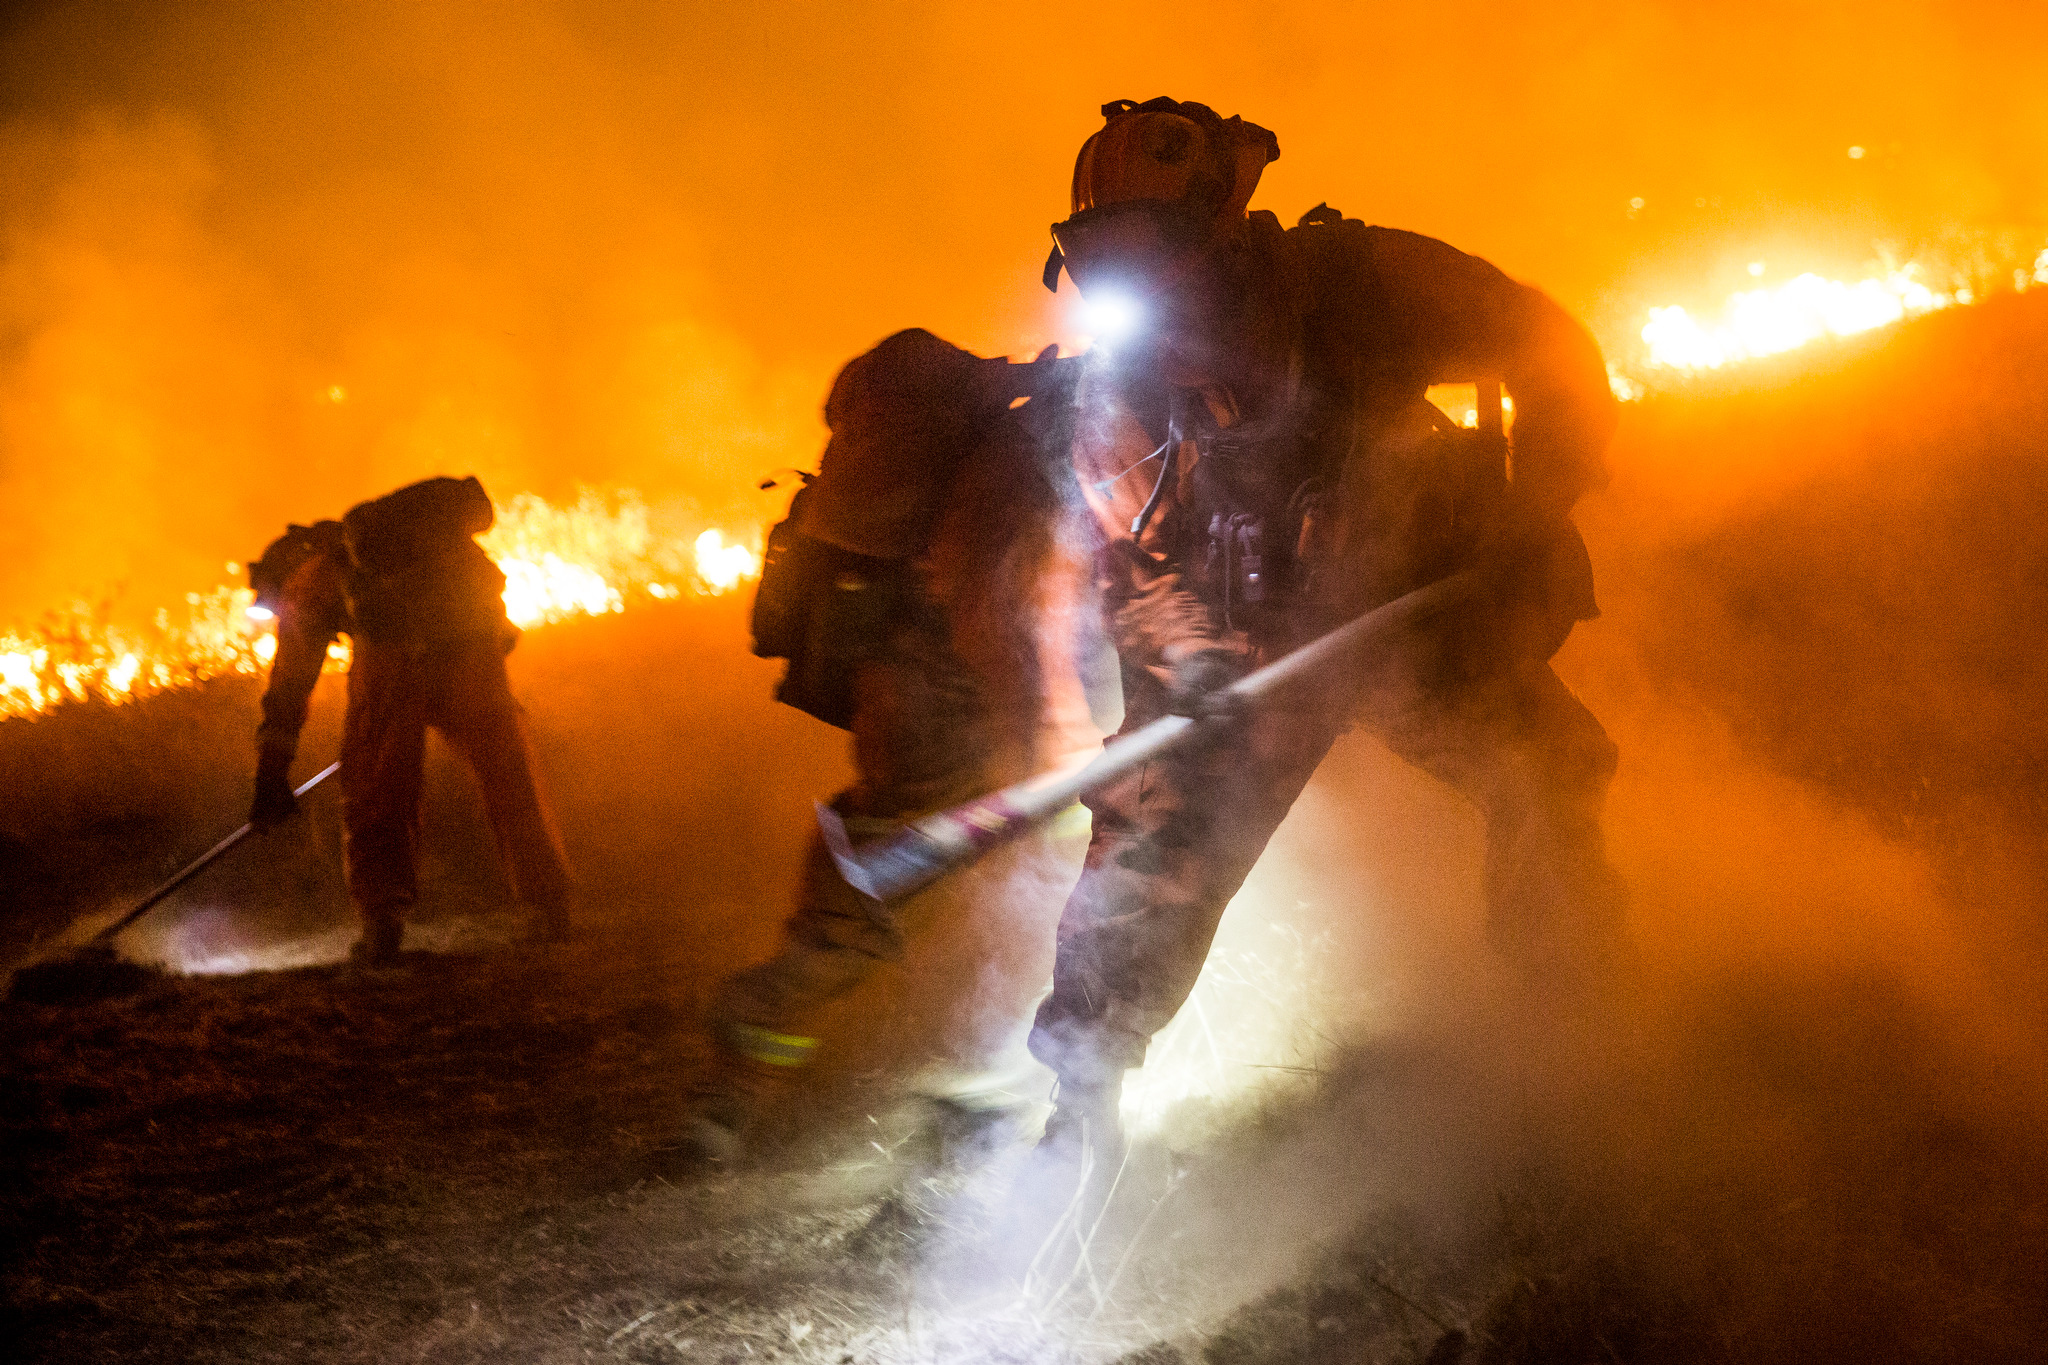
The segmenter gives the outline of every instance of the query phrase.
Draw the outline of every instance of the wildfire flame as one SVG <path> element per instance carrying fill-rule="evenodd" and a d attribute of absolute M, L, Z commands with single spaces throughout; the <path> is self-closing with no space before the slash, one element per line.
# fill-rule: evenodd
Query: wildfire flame
<path fill-rule="evenodd" d="M 706 592 L 716 596 L 731 591 L 743 582 L 757 577 L 760 571 L 760 558 L 753 549 L 744 544 L 726 545 L 721 532 L 714 528 L 705 530 L 697 538 L 694 546 L 697 580 Z"/>
<path fill-rule="evenodd" d="M 2018 294 L 2048 284 L 2048 247 L 2030 259 L 2002 247 L 1961 257 L 1962 265 L 1930 266 L 1922 262 L 1874 268 L 1861 280 L 1842 282 L 1809 271 L 1779 284 L 1732 293 L 1714 318 L 1696 316 L 1681 305 L 1649 308 L 1635 363 L 1609 367 L 1614 395 L 1626 402 L 1641 399 L 1659 385 L 1660 376 L 1693 374 L 1790 351 L 1824 338 L 1852 336 L 1933 311 L 1975 304 L 1990 291 L 2003 291 L 2008 267 L 2011 289 Z M 1770 272 L 1767 261 L 1750 262 L 1748 275 L 1759 280 Z M 1947 278 L 1945 290 L 1929 281 Z"/>
<path fill-rule="evenodd" d="M 729 542 L 727 530 L 662 515 L 629 490 L 606 495 L 585 489 L 573 504 L 558 507 L 533 494 L 520 494 L 498 509 L 497 523 L 480 540 L 507 576 L 505 603 L 510 620 L 525 629 L 573 616 L 617 613 L 637 599 L 665 600 L 730 593 L 760 574 L 758 527 Z M 0 632 L 0 718 L 32 717 L 69 703 L 123 701 L 233 673 L 259 675 L 275 654 L 275 636 L 248 616 L 249 591 L 225 583 L 205 593 L 188 593 L 181 607 L 160 609 L 146 629 L 110 623 L 106 611 L 83 603 L 47 615 L 40 626 Z M 1623 399 L 1641 398 L 1652 373 L 1701 371 L 1791 350 L 1823 337 L 1854 335 L 1924 312 L 1973 303 L 1978 296 L 1967 284 L 1940 291 L 1924 281 L 1922 266 L 1906 265 L 1850 283 L 1805 273 L 1779 285 L 1734 293 L 1716 319 L 1702 320 L 1681 306 L 1652 307 L 1640 335 L 1648 353 L 1635 373 L 1612 372 L 1613 391 Z M 1430 396 L 1464 426 L 1477 421 L 1471 385 L 1433 389 Z M 2048 286 L 2048 247 L 2011 269 L 2014 291 Z M 348 647 L 337 643 L 330 656 L 345 663 Z"/>
<path fill-rule="evenodd" d="M 1851 284 L 1807 273 L 1775 287 L 1738 292 L 1728 299 L 1718 320 L 1703 323 L 1679 306 L 1653 307 L 1641 333 L 1650 366 L 1689 369 L 1718 368 L 1732 362 L 1782 353 L 1826 336 L 1845 337 L 1890 324 L 1903 318 L 1975 300 L 1967 286 L 1940 293 L 1921 281 L 1919 267 L 1911 265 Z"/>
<path fill-rule="evenodd" d="M 519 494 L 498 509 L 496 525 L 479 540 L 506 575 L 505 603 L 508 617 L 523 629 L 575 616 L 623 611 L 634 600 L 722 595 L 759 575 L 758 531 L 751 529 L 730 544 L 724 530 L 688 525 L 687 513 L 662 513 L 628 490 L 607 496 L 586 489 L 573 504 L 558 507 L 533 494 Z M 275 655 L 276 639 L 269 625 L 250 619 L 251 592 L 225 583 L 206 593 L 187 593 L 182 609 L 160 608 L 148 629 L 117 625 L 86 603 L 48 614 L 40 627 L 0 632 L 0 719 L 39 716 L 61 705 L 94 701 L 117 703 L 231 674 L 258 675 Z M 346 664 L 347 645 L 337 642 L 329 657 Z"/>

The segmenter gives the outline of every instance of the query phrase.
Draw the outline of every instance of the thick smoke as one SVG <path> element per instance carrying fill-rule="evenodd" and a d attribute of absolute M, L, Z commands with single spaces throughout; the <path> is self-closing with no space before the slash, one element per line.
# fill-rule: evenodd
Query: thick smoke
<path fill-rule="evenodd" d="M 832 359 L 792 337 L 770 361 L 715 316 L 700 249 L 651 160 L 659 150 L 595 90 L 603 78 L 575 65 L 566 33 L 444 23 L 396 6 L 215 18 L 195 10 L 160 28 L 140 13 L 99 16 L 132 43 L 131 63 L 29 99 L 33 87 L 55 84 L 48 58 L 80 55 L 79 14 L 59 9 L 12 35 L 15 105 L 0 135 L 6 196 L 0 411 L 7 559 L 0 614 L 17 620 L 116 594 L 115 613 L 138 616 L 225 577 L 225 561 L 248 559 L 288 520 L 335 514 L 354 501 L 432 472 L 477 472 L 500 497 L 528 489 L 559 498 L 579 484 L 640 486 L 653 498 L 694 497 L 712 514 L 758 520 L 751 476 L 812 455 L 815 404 Z"/>
<path fill-rule="evenodd" d="M 2039 64 L 2041 33 L 1998 22 L 1998 7 L 1814 9 L 1591 5 L 1566 20 L 1503 3 L 1444 10 L 1168 7 L 1004 15 L 957 3 L 823 15 L 810 6 L 320 3 L 296 6 L 59 0 L 10 8 L 0 51 L 0 622 L 118 591 L 137 615 L 217 580 L 291 518 L 309 518 L 425 473 L 474 471 L 503 493 L 619 483 L 726 507 L 751 474 L 812 455 L 815 405 L 836 363 L 902 325 L 921 324 L 985 353 L 1020 352 L 1065 331 L 1064 308 L 1033 285 L 1073 152 L 1104 99 L 1167 92 L 1259 118 L 1286 147 L 1260 198 L 1288 219 L 1322 198 L 1366 219 L 1431 231 L 1542 284 L 1622 338 L 1633 313 L 1763 253 L 1788 266 L 1860 265 L 1872 243 L 2048 220 L 2040 83 L 1996 77 Z"/>

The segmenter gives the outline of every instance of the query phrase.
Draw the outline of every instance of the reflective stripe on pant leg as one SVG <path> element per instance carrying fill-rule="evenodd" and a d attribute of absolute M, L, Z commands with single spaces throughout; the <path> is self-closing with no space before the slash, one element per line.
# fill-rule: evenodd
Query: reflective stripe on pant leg
<path fill-rule="evenodd" d="M 721 1041 L 733 1051 L 753 1061 L 773 1066 L 792 1068 L 803 1066 L 809 1062 L 820 1040 L 816 1038 L 782 1033 L 759 1026 L 737 1022 L 726 1022 L 718 1026 Z"/>
<path fill-rule="evenodd" d="M 959 666 L 941 646 L 915 631 L 898 630 L 891 636 L 889 653 L 862 663 L 856 671 L 852 738 L 860 780 L 832 801 L 856 842 L 883 837 L 900 828 L 902 819 L 977 792 L 985 743 L 977 733 L 978 713 L 971 685 L 959 677 Z M 808 842 L 802 887 L 774 957 L 722 981 L 708 1010 L 710 1024 L 727 1039 L 737 1024 L 773 1038 L 804 1039 L 791 1025 L 863 984 L 878 962 L 900 960 L 905 945 L 896 910 L 860 896 L 840 876 L 820 836 L 814 830 Z"/>
<path fill-rule="evenodd" d="M 848 993 L 868 978 L 877 962 L 901 957 L 902 940 L 890 910 L 866 901 L 840 878 L 821 837 L 814 831 L 806 851 L 805 878 L 797 909 L 787 922 L 775 957 L 728 977 L 717 989 L 709 1010 L 710 1022 L 720 1033 L 740 1025 L 772 1035 L 795 1037 L 787 1025 Z"/>

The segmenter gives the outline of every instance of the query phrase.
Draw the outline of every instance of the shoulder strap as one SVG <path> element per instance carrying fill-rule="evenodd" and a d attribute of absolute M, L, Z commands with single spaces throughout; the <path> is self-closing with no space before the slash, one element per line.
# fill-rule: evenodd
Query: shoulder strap
<path fill-rule="evenodd" d="M 1385 229 L 1370 226 L 1323 203 L 1308 211 L 1284 236 L 1289 282 L 1299 320 L 1299 349 L 1306 382 L 1334 423 L 1324 431 L 1321 473 L 1333 480 L 1351 455 L 1358 436 L 1359 403 L 1370 388 L 1377 332 L 1384 326 L 1385 306 L 1374 241 Z"/>

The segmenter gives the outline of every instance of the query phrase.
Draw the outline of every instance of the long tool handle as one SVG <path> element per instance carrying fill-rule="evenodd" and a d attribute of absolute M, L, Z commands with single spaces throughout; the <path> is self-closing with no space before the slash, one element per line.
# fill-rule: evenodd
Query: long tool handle
<path fill-rule="evenodd" d="M 1112 741 L 1085 764 L 1049 772 L 913 822 L 891 836 L 854 849 L 839 815 L 821 802 L 816 808 L 820 828 L 840 874 L 855 890 L 884 903 L 908 896 L 1058 813 L 1079 798 L 1192 739 L 1196 731 L 1218 723 L 1169 714 Z M 1416 590 L 1367 613 L 1233 683 L 1221 695 L 1246 705 L 1355 649 L 1414 624 L 1468 597 L 1480 583 L 1480 571 L 1470 568 Z"/>
<path fill-rule="evenodd" d="M 253 824 L 245 823 L 183 869 L 161 884 L 118 921 L 100 930 L 94 937 L 93 942 L 102 942 L 110 939 L 133 923 L 179 888 L 238 844 L 254 830 Z M 336 772 L 340 766 L 339 761 L 332 763 L 294 790 L 295 797 L 304 796 Z"/>

